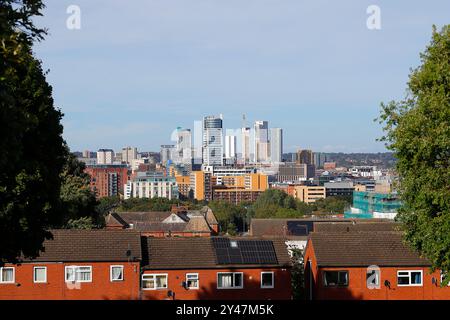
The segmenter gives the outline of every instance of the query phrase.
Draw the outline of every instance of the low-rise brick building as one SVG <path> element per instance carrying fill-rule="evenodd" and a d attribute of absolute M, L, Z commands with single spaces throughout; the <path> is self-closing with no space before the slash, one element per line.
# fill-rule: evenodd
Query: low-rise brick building
<path fill-rule="evenodd" d="M 291 299 L 291 266 L 284 242 L 275 240 L 239 239 L 216 237 L 167 238 L 145 237 L 133 230 L 52 230 L 53 239 L 44 241 L 45 251 L 41 252 L 40 256 L 32 260 L 26 259 L 14 264 L 7 263 L 0 267 L 0 300 L 74 300 L 165 299 Z"/>
<path fill-rule="evenodd" d="M 259 299 L 286 300 L 291 299 L 292 292 L 291 285 L 291 263 L 285 244 L 282 240 L 213 237 L 209 238 L 147 238 L 144 246 L 143 255 L 142 298 L 156 300 L 167 299 L 200 300 L 210 299 L 219 300 Z"/>
<path fill-rule="evenodd" d="M 441 287 L 441 275 L 439 271 L 431 272 L 429 261 L 420 257 L 416 252 L 403 243 L 401 231 L 376 231 L 372 230 L 358 231 L 353 231 L 348 227 L 343 229 L 344 225 L 338 225 L 341 230 L 337 231 L 324 225 L 323 232 L 311 232 L 304 255 L 306 291 L 310 299 L 319 300 L 425 300 L 450 299 L 450 286 Z M 371 226 L 365 223 L 365 227 Z"/>
<path fill-rule="evenodd" d="M 0 300 L 36 300 L 40 299 L 53 300 L 73 299 L 77 300 L 96 299 L 139 299 L 140 264 L 142 255 L 140 237 L 138 232 L 127 230 L 52 230 L 53 240 L 46 240 L 43 244 L 45 250 L 35 260 L 24 259 L 18 264 L 6 264 L 0 268 Z"/>

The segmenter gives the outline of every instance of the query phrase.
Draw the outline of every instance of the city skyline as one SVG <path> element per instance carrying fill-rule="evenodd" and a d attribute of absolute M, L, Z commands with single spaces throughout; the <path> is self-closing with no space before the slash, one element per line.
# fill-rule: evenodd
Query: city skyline
<path fill-rule="evenodd" d="M 81 8 L 81 30 L 66 29 L 67 9 L 71 1 L 48 2 L 43 18 L 37 19 L 37 23 L 49 28 L 49 35 L 33 49 L 49 70 L 48 81 L 53 85 L 55 101 L 63 113 L 64 137 L 72 151 L 105 147 L 116 149 L 132 144 L 142 150 L 158 150 L 174 127 L 188 127 L 197 118 L 192 114 L 225 114 L 227 127 L 240 128 L 241 114 L 245 113 L 250 119 L 267 119 L 275 127 L 283 128 L 285 153 L 305 148 L 326 152 L 385 152 L 384 144 L 375 140 L 382 135 L 381 126 L 372 120 L 379 115 L 380 103 L 403 98 L 410 68 L 420 65 L 419 54 L 428 46 L 432 23 L 441 27 L 447 20 L 450 4 L 444 1 L 433 1 L 433 5 L 413 0 L 406 5 L 384 1 L 352 1 L 335 3 L 286 1 L 282 4 L 271 1 L 214 1 L 189 3 L 177 0 L 148 2 L 139 0 L 133 8 L 120 2 L 79 0 L 75 4 Z M 381 30 L 369 30 L 366 25 L 368 5 L 377 4 L 381 10 Z"/>

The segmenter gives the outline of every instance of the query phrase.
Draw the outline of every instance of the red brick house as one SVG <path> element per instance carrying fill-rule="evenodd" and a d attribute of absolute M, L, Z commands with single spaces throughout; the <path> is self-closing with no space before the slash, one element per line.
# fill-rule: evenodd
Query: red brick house
<path fill-rule="evenodd" d="M 127 230 L 52 230 L 53 240 L 46 240 L 43 245 L 45 249 L 38 258 L 31 260 L 24 260 L 19 264 L 6 264 L 0 268 L 0 299 L 16 300 L 55 299 L 59 300 L 72 299 L 139 299 L 139 289 L 141 250 L 140 236 L 138 232 Z"/>
<path fill-rule="evenodd" d="M 229 238 L 219 237 L 205 238 L 197 237 L 195 238 L 147 238 L 143 245 L 143 273 L 141 277 L 142 299 L 159 300 L 164 299 L 199 300 L 212 299 L 291 299 L 291 262 L 284 241 L 280 240 L 264 240 L 248 238 Z"/>
<path fill-rule="evenodd" d="M 109 214 L 106 219 L 106 229 L 132 229 L 140 232 L 143 236 L 158 237 L 173 237 L 177 236 L 182 237 L 192 237 L 196 236 L 205 237 L 209 237 L 218 233 L 218 222 L 210 208 L 205 207 L 200 210 L 187 210 L 176 207 L 170 212 L 117 212 Z"/>
<path fill-rule="evenodd" d="M 348 300 L 407 300 L 450 299 L 450 286 L 441 287 L 441 275 L 439 271 L 430 273 L 430 263 L 403 243 L 401 231 L 353 231 L 349 228 L 332 232 L 329 227 L 327 232 L 314 232 L 310 234 L 304 255 L 306 291 L 310 299 L 325 300 L 333 299 Z"/>

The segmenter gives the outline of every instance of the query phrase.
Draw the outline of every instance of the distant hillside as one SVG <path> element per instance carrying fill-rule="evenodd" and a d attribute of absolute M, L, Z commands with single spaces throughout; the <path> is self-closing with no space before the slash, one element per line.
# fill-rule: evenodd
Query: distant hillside
<path fill-rule="evenodd" d="M 384 153 L 325 153 L 327 161 L 336 162 L 338 166 L 348 167 L 365 165 L 376 166 L 380 168 L 393 168 L 395 164 L 396 160 L 392 152 L 386 152 Z"/>
<path fill-rule="evenodd" d="M 391 152 L 385 152 L 383 153 L 322 153 L 325 157 L 327 162 L 336 162 L 338 167 L 347 167 L 367 165 L 372 166 L 376 166 L 379 168 L 387 168 L 385 169 L 394 168 L 396 160 Z M 296 155 L 295 153 L 284 153 L 283 156 L 284 161 L 290 162 L 291 161 L 295 161 Z"/>

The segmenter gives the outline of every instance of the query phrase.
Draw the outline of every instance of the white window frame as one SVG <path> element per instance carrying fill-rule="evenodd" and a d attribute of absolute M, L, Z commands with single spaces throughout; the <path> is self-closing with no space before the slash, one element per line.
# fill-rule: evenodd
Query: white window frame
<path fill-rule="evenodd" d="M 424 279 L 423 278 L 423 270 L 397 270 L 397 285 L 398 287 L 402 287 L 417 286 L 415 287 L 423 286 Z M 421 283 L 419 284 L 411 284 L 411 275 L 413 272 L 417 272 L 421 274 Z M 410 284 L 399 284 L 398 278 L 400 277 L 399 273 L 402 272 L 408 273 L 409 283 Z M 402 275 L 401 277 L 406 277 L 406 275 Z"/>
<path fill-rule="evenodd" d="M 15 268 L 13 267 L 0 267 L 0 284 L 11 284 L 15 283 Z M 3 270 L 6 269 L 11 269 L 13 270 L 13 274 L 12 281 L 3 281 Z"/>
<path fill-rule="evenodd" d="M 47 283 L 47 267 L 45 266 L 34 266 L 33 269 L 33 283 Z M 36 278 L 36 270 L 38 269 L 44 269 L 45 271 L 45 280 L 41 281 L 37 281 Z"/>
<path fill-rule="evenodd" d="M 244 277 L 243 272 L 218 272 L 217 275 L 217 289 L 223 290 L 232 289 L 230 290 L 237 289 L 243 289 L 244 287 Z M 232 287 L 219 287 L 219 275 L 221 275 L 222 274 L 231 274 L 232 276 Z M 235 276 L 236 274 L 240 274 L 241 276 L 241 286 L 234 286 L 235 280 Z"/>
<path fill-rule="evenodd" d="M 168 275 L 167 273 L 147 274 L 143 273 L 141 277 L 141 286 L 142 290 L 167 290 L 169 285 L 168 284 Z M 145 277 L 153 277 L 154 283 L 155 288 L 144 288 L 143 285 L 142 286 Z M 166 281 L 167 287 L 157 287 L 156 284 L 156 277 L 158 276 L 164 276 L 166 277 Z"/>
<path fill-rule="evenodd" d="M 274 273 L 273 271 L 267 272 L 269 271 L 263 271 L 265 272 L 261 272 L 261 278 L 260 285 L 262 289 L 273 289 L 274 287 L 275 280 L 274 277 Z M 269 286 L 264 286 L 263 283 L 263 275 L 265 274 L 271 274 L 272 276 L 272 284 Z"/>
<path fill-rule="evenodd" d="M 88 283 L 92 282 L 93 278 L 93 273 L 92 266 L 82 265 L 79 265 L 75 266 L 65 266 L 65 282 L 78 283 Z M 89 268 L 90 276 L 90 280 L 79 280 L 77 276 L 77 275 L 79 272 L 79 268 Z M 67 270 L 69 269 L 73 269 L 74 271 L 75 279 L 73 280 L 69 280 L 67 277 Z"/>
<path fill-rule="evenodd" d="M 197 273 L 186 273 L 186 288 L 191 289 L 189 290 L 193 289 L 195 290 L 199 289 L 199 274 Z M 195 287 L 189 287 L 188 284 L 188 276 L 196 276 L 197 284 L 197 286 Z"/>
<path fill-rule="evenodd" d="M 122 265 L 111 265 L 110 268 L 110 281 L 113 282 L 117 282 L 124 281 L 124 266 Z M 113 268 L 121 268 L 122 272 L 121 273 L 121 279 L 113 279 Z"/>

